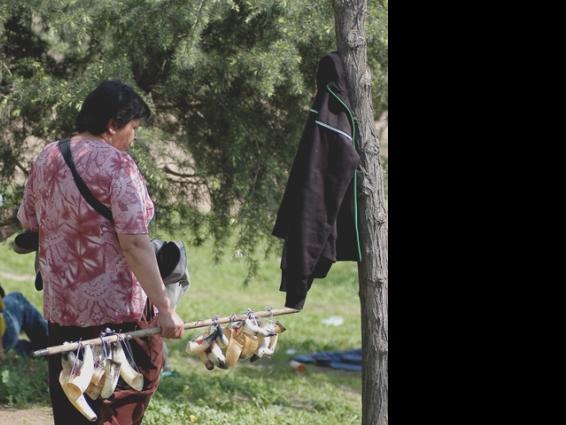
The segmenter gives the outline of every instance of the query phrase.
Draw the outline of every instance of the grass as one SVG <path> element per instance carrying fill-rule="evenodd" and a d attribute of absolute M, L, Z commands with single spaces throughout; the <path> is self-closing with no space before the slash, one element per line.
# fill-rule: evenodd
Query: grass
<path fill-rule="evenodd" d="M 335 263 L 327 278 L 315 280 L 302 313 L 279 317 L 288 330 L 280 336 L 276 353 L 272 359 L 263 359 L 253 363 L 242 361 L 236 368 L 227 371 L 216 369 L 209 371 L 195 358 L 185 353 L 187 340 L 198 335 L 206 329 L 187 331 L 181 340 L 168 340 L 169 359 L 176 374 L 164 378 L 148 409 L 144 421 L 144 425 L 213 424 L 245 424 L 256 422 L 263 425 L 276 424 L 355 424 L 361 421 L 361 373 L 344 372 L 309 366 L 305 374 L 298 373 L 288 365 L 294 355 L 321 351 L 361 348 L 360 319 L 356 263 Z M 213 263 L 211 246 L 207 244 L 199 247 L 188 246 L 189 264 L 192 286 L 176 309 L 185 321 L 190 321 L 245 312 L 248 307 L 256 311 L 269 307 L 278 308 L 284 306 L 284 294 L 278 290 L 280 277 L 279 258 L 264 261 L 257 276 L 245 288 L 242 284 L 247 272 L 245 259 L 228 252 L 220 264 Z M 49 405 L 47 390 L 47 369 L 45 359 L 25 359 L 9 353 L 6 361 L 0 364 L 0 404 L 17 407 L 44 406 Z M 21 255 L 12 252 L 9 246 L 10 240 L 0 244 L 0 282 L 7 291 L 22 291 L 36 306 L 41 307 L 42 293 L 36 291 L 33 285 L 33 254 Z M 321 321 L 330 316 L 341 316 L 345 321 L 340 327 L 324 325 Z M 295 350 L 297 354 L 286 354 L 289 349 Z M 30 279 L 21 280 L 26 274 Z"/>

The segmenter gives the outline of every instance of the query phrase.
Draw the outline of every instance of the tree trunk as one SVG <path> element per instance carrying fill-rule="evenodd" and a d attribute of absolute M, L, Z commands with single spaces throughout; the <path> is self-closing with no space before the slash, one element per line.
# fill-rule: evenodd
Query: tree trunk
<path fill-rule="evenodd" d="M 338 51 L 344 63 L 351 104 L 358 121 L 360 132 L 362 183 L 359 217 L 362 259 L 358 266 L 362 325 L 363 370 L 362 375 L 362 425 L 388 425 L 388 277 L 387 214 L 384 196 L 383 172 L 380 164 L 379 145 L 374 119 L 370 89 L 371 77 L 367 64 L 367 43 L 365 33 L 365 23 L 367 16 L 367 0 L 333 0 Z"/>

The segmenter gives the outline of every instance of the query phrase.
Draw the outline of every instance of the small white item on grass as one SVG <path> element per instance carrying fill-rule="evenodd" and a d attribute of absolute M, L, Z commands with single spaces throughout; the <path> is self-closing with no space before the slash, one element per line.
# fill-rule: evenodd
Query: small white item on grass
<path fill-rule="evenodd" d="M 297 350 L 293 348 L 290 348 L 286 350 L 286 354 L 291 355 L 296 354 Z"/>
<path fill-rule="evenodd" d="M 306 366 L 302 363 L 298 362 L 294 360 L 291 360 L 289 364 L 295 371 L 302 373 L 306 372 Z"/>
<path fill-rule="evenodd" d="M 322 320 L 321 323 L 328 325 L 336 326 L 340 326 L 344 323 L 344 319 L 340 316 L 331 316 L 327 318 Z"/>

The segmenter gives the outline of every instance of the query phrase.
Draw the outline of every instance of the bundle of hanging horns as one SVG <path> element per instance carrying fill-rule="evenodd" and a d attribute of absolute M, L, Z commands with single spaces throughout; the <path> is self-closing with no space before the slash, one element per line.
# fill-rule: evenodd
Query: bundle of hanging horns
<path fill-rule="evenodd" d="M 186 352 L 198 356 L 208 370 L 212 370 L 216 366 L 223 369 L 231 368 L 235 366 L 239 360 L 248 359 L 253 362 L 265 356 L 270 358 L 275 350 L 279 334 L 287 330 L 280 321 L 271 321 L 262 327 L 257 318 L 258 314 L 248 310 L 247 317 L 243 320 L 238 321 L 234 320 L 223 329 L 214 319 L 207 335 L 201 335 L 187 344 Z"/>
<path fill-rule="evenodd" d="M 34 357 L 46 356 L 61 353 L 62 370 L 59 377 L 59 383 L 70 402 L 78 411 L 90 421 L 96 421 L 97 416 L 85 399 L 85 393 L 90 399 L 108 398 L 112 395 L 120 378 L 135 390 L 141 391 L 144 383 L 143 375 L 133 368 L 123 350 L 123 346 L 128 347 L 127 341 L 134 338 L 158 334 L 162 331 L 159 326 L 125 333 L 115 333 L 110 335 L 77 342 L 66 342 L 61 345 L 49 347 L 33 352 Z M 239 359 L 249 359 L 253 361 L 266 355 L 271 356 L 275 350 L 278 334 L 284 331 L 285 327 L 279 322 L 271 322 L 266 326 L 260 327 L 257 318 L 297 313 L 301 310 L 283 308 L 252 313 L 250 309 L 246 314 L 184 323 L 184 329 L 192 329 L 210 327 L 212 332 L 201 340 L 189 341 L 187 351 L 197 354 L 203 361 L 208 369 L 212 369 L 216 365 L 223 368 L 233 367 Z M 230 323 L 229 327 L 222 329 L 219 324 Z M 219 348 L 226 348 L 226 356 Z M 77 355 L 82 349 L 82 359 Z"/>
<path fill-rule="evenodd" d="M 73 406 L 90 421 L 95 421 L 97 416 L 84 398 L 84 393 L 92 400 L 109 398 L 113 393 L 120 377 L 132 388 L 140 392 L 143 388 L 144 382 L 143 375 L 132 367 L 125 354 L 121 342 L 114 342 L 108 350 L 105 346 L 96 346 L 84 345 L 82 360 L 79 360 L 78 355 L 73 352 L 66 353 L 61 356 L 62 369 L 59 376 L 59 382 L 65 394 Z M 69 345 L 68 342 L 62 345 Z"/>

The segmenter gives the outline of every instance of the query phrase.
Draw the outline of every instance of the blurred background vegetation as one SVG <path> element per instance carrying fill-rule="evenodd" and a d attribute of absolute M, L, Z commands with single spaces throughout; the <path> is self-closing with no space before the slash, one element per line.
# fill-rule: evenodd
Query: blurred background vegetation
<path fill-rule="evenodd" d="M 238 245 L 247 263 L 250 277 L 256 274 L 261 257 L 256 247 L 263 246 L 267 255 L 280 249 L 279 241 L 270 236 L 274 219 L 315 90 L 315 78 L 318 61 L 325 54 L 335 49 L 334 11 L 330 0 L 311 2 L 295 0 L 0 0 L 0 191 L 4 198 L 4 207 L 0 209 L 0 240 L 16 231 L 15 212 L 21 198 L 22 186 L 33 159 L 43 144 L 71 134 L 75 117 L 85 96 L 103 79 L 120 79 L 136 88 L 151 106 L 153 114 L 131 151 L 148 182 L 150 193 L 156 204 L 156 226 L 172 230 L 181 223 L 190 225 L 194 234 L 190 243 L 197 245 L 210 238 L 213 242 L 212 256 L 220 258 L 229 239 Z M 387 108 L 387 0 L 368 1 L 368 60 L 373 76 L 372 95 L 376 120 Z"/>

